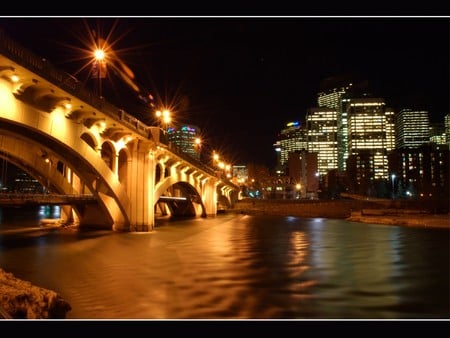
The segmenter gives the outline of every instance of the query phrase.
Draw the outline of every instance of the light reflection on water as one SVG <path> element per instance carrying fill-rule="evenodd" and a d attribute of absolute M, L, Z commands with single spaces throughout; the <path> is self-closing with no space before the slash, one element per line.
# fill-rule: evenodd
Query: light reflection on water
<path fill-rule="evenodd" d="M 29 227 L 21 220 L 20 227 L 8 222 L 8 215 L 3 214 L 0 226 L 0 267 L 40 286 L 54 290 L 63 296 L 72 306 L 67 319 L 161 319 L 232 319 L 236 318 L 277 319 L 344 319 L 449 318 L 449 231 L 445 229 L 425 229 L 353 223 L 342 220 L 306 219 L 295 217 L 233 215 L 164 222 L 151 233 L 115 233 L 108 231 L 83 231 Z M 16 232 L 7 232 L 15 227 Z"/>

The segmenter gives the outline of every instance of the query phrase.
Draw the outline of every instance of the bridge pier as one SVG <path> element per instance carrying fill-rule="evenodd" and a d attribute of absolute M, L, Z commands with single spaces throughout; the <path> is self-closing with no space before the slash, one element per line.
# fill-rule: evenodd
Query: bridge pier
<path fill-rule="evenodd" d="M 133 143 L 131 155 L 132 159 L 129 165 L 129 184 L 127 188 L 131 203 L 130 204 L 130 230 L 133 231 L 143 232 L 152 231 L 154 227 L 154 206 L 156 202 L 154 196 L 155 165 L 154 161 L 153 150 L 154 145 L 150 142 L 143 142 L 137 141 Z"/>
<path fill-rule="evenodd" d="M 202 199 L 204 203 L 205 208 L 207 217 L 216 216 L 217 214 L 217 187 L 218 183 L 216 179 L 214 177 L 210 177 L 205 180 L 203 187 L 202 195 Z"/>

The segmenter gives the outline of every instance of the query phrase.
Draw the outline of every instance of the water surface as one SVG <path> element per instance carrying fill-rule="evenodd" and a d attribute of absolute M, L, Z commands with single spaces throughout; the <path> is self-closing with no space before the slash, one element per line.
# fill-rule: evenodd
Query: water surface
<path fill-rule="evenodd" d="M 37 226 L 37 222 L 25 212 L 3 210 L 0 215 L 0 267 L 20 278 L 31 281 L 35 285 L 54 290 L 70 303 L 72 310 L 68 312 L 67 319 L 418 319 L 450 319 L 449 284 L 449 229 L 428 229 L 356 223 L 334 219 L 237 215 L 225 214 L 216 217 L 160 222 L 154 231 L 146 233 L 117 233 L 110 231 L 83 231 L 65 228 L 53 229 Z"/>

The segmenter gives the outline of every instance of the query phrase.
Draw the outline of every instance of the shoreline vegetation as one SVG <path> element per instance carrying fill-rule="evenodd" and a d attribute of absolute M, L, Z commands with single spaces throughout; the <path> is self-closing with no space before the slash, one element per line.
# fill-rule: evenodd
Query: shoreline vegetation
<path fill-rule="evenodd" d="M 278 215 L 304 217 L 309 218 L 314 217 L 347 219 L 349 221 L 355 222 L 390 225 L 409 226 L 433 228 L 443 228 L 450 229 L 450 217 L 448 207 L 448 201 L 438 200 L 419 201 L 409 200 L 396 200 L 361 198 L 357 199 L 322 200 L 268 200 L 246 198 L 237 202 L 232 208 L 225 210 L 229 212 L 241 213 L 253 215 Z"/>

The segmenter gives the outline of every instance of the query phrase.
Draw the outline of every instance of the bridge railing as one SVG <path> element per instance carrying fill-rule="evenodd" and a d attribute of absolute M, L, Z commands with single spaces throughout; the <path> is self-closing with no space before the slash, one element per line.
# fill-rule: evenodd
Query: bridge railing
<path fill-rule="evenodd" d="M 126 124 L 128 127 L 146 138 L 149 136 L 148 131 L 149 126 L 126 112 L 100 97 L 96 95 L 91 91 L 87 90 L 80 81 L 70 74 L 60 70 L 55 67 L 44 58 L 38 56 L 15 41 L 8 37 L 4 31 L 0 28 L 0 52 L 17 63 L 53 83 L 69 93 L 92 106 L 117 121 Z"/>

